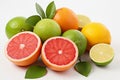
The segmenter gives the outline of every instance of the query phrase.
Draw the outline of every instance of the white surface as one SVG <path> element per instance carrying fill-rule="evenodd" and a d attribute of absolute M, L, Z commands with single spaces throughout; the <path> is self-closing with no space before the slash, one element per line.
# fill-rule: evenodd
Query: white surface
<path fill-rule="evenodd" d="M 79 14 L 83 14 L 87 16 L 89 16 L 92 21 L 100 22 L 107 26 L 108 29 L 110 30 L 112 38 L 112 42 L 111 46 L 113 47 L 115 52 L 115 56 L 111 64 L 106 67 L 100 68 L 102 67 L 98 67 L 93 64 L 92 67 L 93 67 L 91 72 L 89 76 L 87 77 L 85 77 L 76 72 L 73 68 L 65 72 L 55 72 L 51 70 L 48 69 L 48 71 L 47 75 L 41 78 L 37 79 L 38 80 L 114 80 L 115 78 L 119 78 L 120 72 L 120 35 L 120 19 L 119 0 L 56 0 L 55 3 L 57 7 L 58 8 L 63 7 L 67 7 L 72 9 L 75 13 Z M 4 47 L 8 39 L 7 38 L 5 34 L 5 26 L 8 21 L 9 20 L 14 17 L 17 16 L 23 16 L 28 17 L 34 14 L 37 14 L 35 8 L 35 2 L 37 2 L 45 9 L 47 5 L 51 0 L 3 0 L 1 1 L 0 2 L 0 80 L 24 80 L 24 76 L 25 74 L 26 68 L 16 66 L 7 59 L 4 55 Z"/>

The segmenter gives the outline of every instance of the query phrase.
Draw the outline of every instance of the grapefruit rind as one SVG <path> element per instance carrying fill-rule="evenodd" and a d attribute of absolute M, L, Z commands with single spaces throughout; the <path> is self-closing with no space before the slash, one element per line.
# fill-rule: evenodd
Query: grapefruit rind
<path fill-rule="evenodd" d="M 15 64 L 19 66 L 27 66 L 31 64 L 37 60 L 40 54 L 41 49 L 42 45 L 40 38 L 34 33 L 29 31 L 26 31 L 18 33 L 11 38 L 9 40 L 5 48 L 5 54 L 8 59 Z M 9 53 L 7 51 L 7 47 L 9 43 L 10 41 L 11 43 L 11 39 L 12 40 L 16 37 L 22 34 L 23 34 L 26 33 L 33 35 L 37 38 L 38 41 L 37 46 L 33 53 L 31 54 L 27 57 L 20 59 L 14 59 L 10 57 L 7 53 Z"/>
<path fill-rule="evenodd" d="M 42 47 L 42 51 L 41 56 L 42 60 L 46 66 L 55 71 L 64 71 L 69 69 L 74 65 L 77 60 L 78 56 L 78 49 L 74 42 L 67 38 L 61 37 L 51 37 L 53 38 L 48 38 L 50 39 L 46 40 Z M 45 50 L 44 52 L 45 47 L 48 42 L 49 41 L 53 39 L 57 39 L 55 38 L 61 38 L 67 40 L 71 43 L 72 43 L 76 51 L 74 60 L 69 63 L 66 65 L 59 65 L 51 63 L 46 57 L 45 54 Z"/>
<path fill-rule="evenodd" d="M 114 51 L 112 47 L 108 44 L 104 43 L 100 43 L 95 45 L 90 49 L 90 57 L 95 64 L 99 66 L 106 66 L 107 65 L 113 60 L 114 56 Z"/>

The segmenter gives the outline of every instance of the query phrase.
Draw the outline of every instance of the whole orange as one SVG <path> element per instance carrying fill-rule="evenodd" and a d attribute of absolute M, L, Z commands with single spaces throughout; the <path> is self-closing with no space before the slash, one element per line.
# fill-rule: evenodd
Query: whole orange
<path fill-rule="evenodd" d="M 59 24 L 62 30 L 62 32 L 63 32 L 70 29 L 78 29 L 79 25 L 79 21 L 77 16 L 71 9 L 63 7 L 64 8 L 61 8 L 57 10 L 55 15 L 53 19 Z"/>
<path fill-rule="evenodd" d="M 86 36 L 88 42 L 87 49 L 88 50 L 94 45 L 98 43 L 105 43 L 110 44 L 111 42 L 111 38 L 110 31 L 106 28 L 108 27 L 104 27 L 106 26 L 101 23 L 96 22 L 92 22 L 90 23 L 83 27 L 84 28 L 80 31 Z"/>

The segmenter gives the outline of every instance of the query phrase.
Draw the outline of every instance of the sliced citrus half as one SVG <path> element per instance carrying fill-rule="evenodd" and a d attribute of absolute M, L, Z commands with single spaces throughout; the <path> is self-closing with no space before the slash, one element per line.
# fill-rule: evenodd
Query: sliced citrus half
<path fill-rule="evenodd" d="M 93 61 L 94 62 L 96 63 L 94 64 L 101 66 L 105 66 L 109 64 L 113 59 L 114 55 L 114 51 L 112 47 L 108 44 L 102 43 L 101 43 L 94 45 L 90 50 L 90 57 Z"/>
<path fill-rule="evenodd" d="M 7 58 L 14 63 L 19 66 L 26 66 L 31 64 L 37 60 L 40 54 L 41 46 L 42 44 L 40 39 L 35 33 L 26 31 L 25 32 L 21 32 L 13 36 L 8 42 L 8 43 L 5 48 L 5 53 Z"/>
<path fill-rule="evenodd" d="M 74 42 L 69 39 L 62 37 L 51 37 L 53 38 L 48 38 L 50 39 L 46 40 L 42 47 L 42 50 L 41 57 L 46 66 L 47 66 L 51 69 L 57 71 L 64 71 L 69 69 L 73 66 L 76 61 L 78 57 L 78 49 Z"/>

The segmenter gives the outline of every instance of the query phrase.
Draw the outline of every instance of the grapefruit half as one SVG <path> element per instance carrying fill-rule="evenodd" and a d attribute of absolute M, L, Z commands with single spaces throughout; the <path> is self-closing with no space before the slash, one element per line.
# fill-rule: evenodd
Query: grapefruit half
<path fill-rule="evenodd" d="M 26 66 L 31 64 L 37 60 L 40 54 L 41 46 L 42 44 L 40 39 L 35 33 L 27 31 L 23 32 L 21 32 L 13 36 L 8 42 L 5 48 L 5 53 L 7 58 L 15 64 L 19 66 Z"/>
<path fill-rule="evenodd" d="M 52 37 L 45 41 L 42 47 L 42 49 L 41 58 L 45 65 L 51 69 L 57 71 L 64 71 L 69 69 L 73 66 L 76 61 L 78 57 L 78 49 L 74 42 L 69 39 L 62 37 Z"/>

